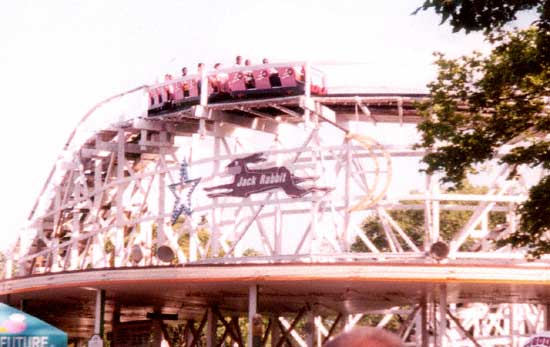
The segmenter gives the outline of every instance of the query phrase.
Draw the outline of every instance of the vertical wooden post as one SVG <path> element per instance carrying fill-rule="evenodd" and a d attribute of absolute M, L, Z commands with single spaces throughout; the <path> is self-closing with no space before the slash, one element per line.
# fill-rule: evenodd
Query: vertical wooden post
<path fill-rule="evenodd" d="M 422 342 L 421 346 L 424 347 L 428 347 L 429 345 L 429 339 L 427 325 L 428 327 L 428 310 L 427 299 L 426 294 L 424 294 L 421 300 L 421 338 Z"/>
<path fill-rule="evenodd" d="M 279 318 L 278 314 L 272 314 L 271 317 L 272 321 L 271 336 L 271 346 L 276 346 L 278 345 L 281 338 L 281 331 L 279 323 Z"/>
<path fill-rule="evenodd" d="M 282 255 L 282 246 L 283 224 L 283 217 L 280 203 L 275 206 L 274 221 L 273 225 L 274 235 L 274 255 Z M 280 166 L 284 165 L 280 153 L 276 153 L 276 165 Z M 281 143 L 278 137 L 275 144 L 277 150 L 281 149 Z"/>
<path fill-rule="evenodd" d="M 253 319 L 257 312 L 257 302 L 258 288 L 256 284 L 254 284 L 249 286 L 249 292 L 248 327 L 248 332 L 247 347 L 253 347 Z"/>
<path fill-rule="evenodd" d="M 159 157 L 161 164 L 161 168 L 160 172 L 158 176 L 159 181 L 158 182 L 158 217 L 156 221 L 157 225 L 157 248 L 164 245 L 166 240 L 164 226 L 165 202 L 165 179 L 167 166 L 164 148 L 161 146 L 159 149 Z M 167 143 L 166 136 L 166 132 L 162 130 L 159 134 L 159 138 L 158 141 L 163 144 Z"/>
<path fill-rule="evenodd" d="M 216 344 L 216 319 L 214 315 L 212 307 L 209 307 L 207 313 L 207 330 L 206 343 L 206 347 L 214 347 Z"/>
<path fill-rule="evenodd" d="M 447 289 L 445 284 L 441 284 L 439 290 L 440 288 L 439 297 L 439 323 L 438 346 L 442 347 L 446 347 L 446 342 L 447 320 L 447 313 L 446 315 L 447 307 Z"/>
<path fill-rule="evenodd" d="M 69 259 L 69 269 L 74 270 L 79 269 L 79 260 L 78 243 L 74 242 L 70 247 L 70 253 L 66 255 Z M 72 225 L 71 238 L 78 238 L 80 235 L 80 209 L 75 206 L 72 210 Z M 80 176 L 75 175 L 74 180 L 74 194 L 77 201 L 80 197 L 81 193 L 81 189 Z"/>
<path fill-rule="evenodd" d="M 323 336 L 321 328 L 323 326 L 322 317 L 320 316 L 315 316 L 315 326 L 316 346 L 318 347 L 322 347 L 323 341 Z"/>
<path fill-rule="evenodd" d="M 311 309 L 307 314 L 306 333 L 306 339 L 307 347 L 314 347 L 315 335 L 315 320 L 314 314 Z"/>
<path fill-rule="evenodd" d="M 94 320 L 94 335 L 98 335 L 103 338 L 104 330 L 104 323 L 105 301 L 105 290 L 100 290 L 98 289 L 96 293 L 95 313 Z"/>
<path fill-rule="evenodd" d="M 213 208 L 212 211 L 211 236 L 211 243 L 210 247 L 213 255 L 215 258 L 218 254 L 220 245 L 219 243 L 220 231 L 218 227 L 218 208 Z M 214 158 L 218 158 L 221 154 L 221 137 L 216 136 L 214 140 Z M 217 174 L 220 172 L 220 160 L 215 160 L 214 165 L 213 172 Z M 217 196 L 214 200 L 214 204 L 218 204 L 218 199 Z"/>
<path fill-rule="evenodd" d="M 435 243 L 435 242 L 439 241 L 440 235 L 440 200 L 431 200 L 432 208 L 432 225 L 431 244 Z M 440 191 L 439 182 L 437 176 L 430 176 L 430 180 L 431 180 L 430 184 L 431 188 L 430 196 L 432 197 L 439 195 Z"/>
<path fill-rule="evenodd" d="M 153 322 L 152 341 L 153 339 L 152 346 L 155 347 L 161 347 L 163 338 L 162 328 L 161 326 L 162 322 L 160 319 L 156 318 L 154 320 L 153 318 Z"/>
<path fill-rule="evenodd" d="M 24 312 L 27 310 L 27 306 L 28 300 L 24 299 L 21 299 L 19 305 L 19 309 Z"/>
<path fill-rule="evenodd" d="M 103 195 L 102 190 L 102 163 L 101 159 L 94 159 L 94 189 L 96 192 L 93 203 L 92 214 L 99 215 L 99 210 L 101 207 L 102 199 Z M 102 266 L 106 268 L 107 264 L 104 258 L 104 253 L 102 247 L 103 246 L 99 241 L 99 237 L 96 235 L 93 239 L 91 246 L 92 267 L 94 268 Z M 93 223 L 93 232 L 99 228 L 98 223 Z M 55 261 L 52 254 L 52 261 L 55 262 Z M 107 176 L 104 180 L 108 180 Z M 103 259 L 103 263 L 99 262 Z"/>
<path fill-rule="evenodd" d="M 351 215 L 350 211 L 351 189 L 351 180 L 352 150 L 352 146 L 351 139 L 346 138 L 345 144 L 346 144 L 345 170 L 344 193 L 345 198 L 344 203 L 345 212 L 343 234 L 343 248 L 345 252 L 349 252 L 351 244 L 350 225 L 350 219 Z"/>
<path fill-rule="evenodd" d="M 114 245 L 115 250 L 114 254 L 115 258 L 115 262 L 114 266 L 117 267 L 122 266 L 122 260 L 124 257 L 122 250 L 124 246 L 124 231 L 123 224 L 125 219 L 123 215 L 124 208 L 123 205 L 123 190 L 125 186 L 124 181 L 125 151 L 125 133 L 123 129 L 118 129 L 117 140 L 117 180 L 116 203 L 116 231 Z"/>
<path fill-rule="evenodd" d="M 510 346 L 513 347 L 518 347 L 519 345 L 519 328 L 518 330 L 519 319 L 518 304 L 513 304 L 513 303 L 509 305 L 510 314 L 509 317 L 509 324 L 510 342 Z"/>
<path fill-rule="evenodd" d="M 427 195 L 424 204 L 424 227 L 425 231 L 424 236 L 424 250 L 427 251 L 429 250 L 432 243 L 432 228 L 433 224 L 432 217 L 431 191 L 431 175 L 427 175 L 426 178 L 425 195 Z"/>

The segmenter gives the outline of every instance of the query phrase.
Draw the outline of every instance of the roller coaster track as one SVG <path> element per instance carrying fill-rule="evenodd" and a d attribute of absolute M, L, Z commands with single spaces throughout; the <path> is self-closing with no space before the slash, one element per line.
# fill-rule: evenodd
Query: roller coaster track
<path fill-rule="evenodd" d="M 442 192 L 435 177 L 420 177 L 415 168 L 423 152 L 413 149 L 407 132 L 421 120 L 414 106 L 428 96 L 421 94 L 359 93 L 281 96 L 197 104 L 169 110 L 153 116 L 147 114 L 147 86 L 141 86 L 99 102 L 82 118 L 62 150 L 30 214 L 28 227 L 8 253 L 0 288 L 0 295 L 9 303 L 25 302 L 28 311 L 69 331 L 73 339 L 88 339 L 97 329 L 96 306 L 101 295 L 106 295 L 107 330 L 115 331 L 119 322 L 142 319 L 150 312 L 178 314 L 180 322 L 188 327 L 194 337 L 183 345 L 194 346 L 201 332 L 208 336 L 206 344 L 215 345 L 213 333 L 203 321 L 222 322 L 229 340 L 245 344 L 224 317 L 243 317 L 259 312 L 275 326 L 266 330 L 272 340 L 305 346 L 327 339 L 337 331 L 361 323 L 362 317 L 376 317 L 379 326 L 398 321 L 399 332 L 408 345 L 517 346 L 535 331 L 549 329 L 550 279 L 550 258 L 528 263 L 523 252 L 496 247 L 494 241 L 514 230 L 519 221 L 514 208 L 525 199 L 527 188 L 521 181 L 507 181 L 509 167 L 495 167 L 489 174 L 491 180 L 485 194 L 451 194 Z M 256 191 L 252 176 L 242 177 L 225 169 L 247 158 L 258 158 L 262 160 L 240 166 L 265 175 L 258 179 L 285 182 L 284 172 L 298 180 L 295 188 L 303 195 L 291 195 L 282 184 Z M 441 233 L 440 220 L 447 211 L 463 211 L 466 221 L 453 235 Z M 400 223 L 395 214 L 421 211 L 425 220 L 421 234 Z M 365 234 L 361 227 L 366 218 L 378 218 L 381 227 L 378 235 Z M 234 193 L 212 195 L 210 187 L 230 186 Z M 488 216 L 497 214 L 507 221 L 498 227 L 491 226 Z"/>

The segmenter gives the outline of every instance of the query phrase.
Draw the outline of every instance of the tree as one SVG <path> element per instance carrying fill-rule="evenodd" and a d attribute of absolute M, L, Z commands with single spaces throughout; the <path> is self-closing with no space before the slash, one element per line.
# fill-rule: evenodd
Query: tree
<path fill-rule="evenodd" d="M 427 0 L 414 12 L 415 14 L 422 10 L 434 9 L 436 13 L 442 17 L 442 23 L 444 23 L 450 18 L 450 24 L 455 32 L 459 31 L 463 29 L 467 32 L 484 30 L 487 33 L 501 28 L 506 24 L 516 19 L 518 12 L 534 9 L 540 14 L 540 24 L 545 25 L 550 19 L 550 2 L 547 0 Z"/>
<path fill-rule="evenodd" d="M 425 235 L 424 214 L 423 210 L 399 210 L 389 211 L 390 215 L 407 234 L 410 239 L 418 246 L 422 245 Z M 453 237 L 466 223 L 473 213 L 472 211 L 464 210 L 447 210 L 443 209 L 440 213 L 440 236 L 443 241 L 449 242 Z M 363 223 L 362 229 L 374 245 L 380 250 L 386 252 L 390 250 L 380 219 L 374 216 L 366 219 Z M 462 185 L 458 193 L 467 194 L 484 194 L 488 192 L 488 187 L 483 187 L 475 186 L 466 181 Z M 505 215 L 501 212 L 490 213 L 489 220 L 489 228 L 495 228 L 496 226 L 505 222 Z M 351 246 L 352 252 L 366 252 L 369 250 L 359 238 Z M 472 251 L 473 242 L 466 242 L 463 247 L 468 251 Z M 454 204 L 461 205 L 469 205 L 468 201 L 458 201 Z M 420 204 L 420 201 L 411 201 L 410 204 Z"/>
<path fill-rule="evenodd" d="M 417 146 L 429 150 L 423 159 L 428 173 L 443 172 L 442 181 L 457 187 L 477 165 L 492 160 L 513 167 L 509 179 L 514 179 L 520 166 L 550 170 L 550 108 L 550 0 L 428 0 L 418 10 L 434 9 L 442 18 L 442 23 L 448 20 L 455 31 L 483 30 L 493 46 L 492 52 L 487 56 L 476 53 L 456 59 L 447 59 L 441 54 L 436 54 L 436 63 L 439 69 L 437 79 L 429 84 L 430 99 L 418 108 L 425 119 L 418 126 L 423 138 Z M 517 247 L 529 247 L 529 255 L 537 257 L 550 252 L 550 176 L 546 175 L 530 189 L 528 200 L 519 206 L 518 211 L 521 217 L 520 228 L 500 243 Z M 503 25 L 516 18 L 517 12 L 535 8 L 540 16 L 529 29 L 504 31 Z"/>

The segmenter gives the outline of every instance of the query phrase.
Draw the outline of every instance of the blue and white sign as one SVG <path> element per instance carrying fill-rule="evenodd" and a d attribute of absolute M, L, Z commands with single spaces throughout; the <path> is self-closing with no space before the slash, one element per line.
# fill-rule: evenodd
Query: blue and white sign
<path fill-rule="evenodd" d="M 2 303 L 0 303 L 0 347 L 67 347 L 67 334 L 51 325 L 37 318 Z"/>

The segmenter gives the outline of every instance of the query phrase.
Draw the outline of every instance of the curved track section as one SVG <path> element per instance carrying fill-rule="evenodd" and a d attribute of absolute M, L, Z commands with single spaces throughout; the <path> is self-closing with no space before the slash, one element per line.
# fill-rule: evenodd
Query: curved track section
<path fill-rule="evenodd" d="M 74 340 L 88 338 L 93 334 L 97 293 L 106 293 L 106 329 L 115 332 L 121 322 L 146 319 L 148 313 L 174 313 L 189 338 L 173 345 L 196 346 L 202 333 L 210 347 L 220 343 L 208 327 L 217 322 L 227 329 L 222 339 L 244 345 L 237 322 L 253 312 L 262 313 L 266 324 L 265 339 L 274 345 L 288 344 L 306 346 L 323 341 L 341 329 L 366 322 L 394 326 L 410 345 L 446 344 L 495 346 L 505 343 L 517 346 L 526 336 L 549 325 L 546 310 L 550 302 L 548 259 L 528 263 L 522 253 L 496 248 L 493 241 L 513 230 L 518 221 L 513 209 L 526 197 L 526 187 L 506 180 L 508 168 L 499 167 L 491 171 L 488 192 L 481 194 L 442 194 L 435 177 L 420 177 L 416 170 L 422 153 L 413 149 L 415 124 L 420 120 L 413 106 L 426 96 L 414 94 L 337 94 L 311 95 L 306 81 L 306 91 L 299 95 L 208 102 L 169 109 L 155 116 L 147 115 L 149 91 L 159 86 L 137 88 L 97 104 L 82 120 L 59 157 L 30 216 L 29 226 L 9 253 L 0 292 L 9 303 L 25 302 L 30 312 L 69 331 Z M 447 211 L 463 211 L 465 223 L 451 236 L 441 233 L 440 220 Z M 423 210 L 424 226 L 421 234 L 396 220 L 396 214 Z M 361 226 L 367 218 L 377 218 L 382 229 L 375 235 L 365 234 Z M 505 223 L 491 230 L 489 219 L 497 213 Z"/>

